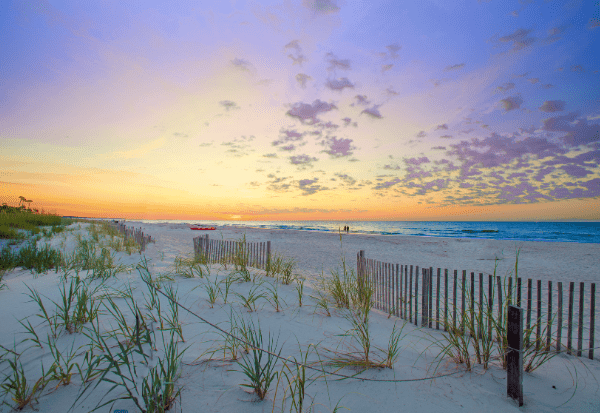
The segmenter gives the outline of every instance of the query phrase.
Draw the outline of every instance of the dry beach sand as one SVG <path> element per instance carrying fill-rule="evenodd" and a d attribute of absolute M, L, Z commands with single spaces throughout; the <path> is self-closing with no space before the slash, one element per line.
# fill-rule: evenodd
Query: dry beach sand
<path fill-rule="evenodd" d="M 307 231 L 224 228 L 209 232 L 191 231 L 185 224 L 148 224 L 129 220 L 126 225 L 141 229 L 157 240 L 141 254 L 115 253 L 119 264 L 136 265 L 144 255 L 148 260 L 148 269 L 153 276 L 171 269 L 175 258 L 193 254 L 193 238 L 207 232 L 211 239 L 239 240 L 244 233 L 247 241 L 271 241 L 272 250 L 296 259 L 295 271 L 309 279 L 304 295 L 304 305 L 300 308 L 293 286 L 278 285 L 285 304 L 279 313 L 267 300 L 259 300 L 257 311 L 249 313 L 233 294 L 226 305 L 221 297 L 211 309 L 204 288 L 194 288 L 204 283 L 205 279 L 174 278 L 180 301 L 193 312 L 227 329 L 231 311 L 260 322 L 261 329 L 278 335 L 283 357 L 299 356 L 298 345 L 305 351 L 309 344 L 318 344 L 320 357 L 325 357 L 328 350 L 345 349 L 350 342 L 339 335 L 351 328 L 341 311 L 333 309 L 331 318 L 316 308 L 310 283 L 316 276 L 339 267 L 343 256 L 349 268 L 356 269 L 356 253 L 364 249 L 366 257 L 386 262 L 489 273 L 493 272 L 496 259 L 498 264 L 497 274 L 502 275 L 514 269 L 516 248 L 520 248 L 519 277 L 544 280 L 599 282 L 600 276 L 597 267 L 600 244 L 551 243 L 421 237 L 343 234 L 341 245 L 339 234 Z M 406 324 L 401 341 L 402 352 L 392 369 L 372 369 L 361 374 L 362 378 L 385 380 L 411 380 L 455 372 L 459 374 L 433 380 L 386 382 L 351 380 L 318 379 L 307 387 L 306 394 L 314 402 L 314 411 L 332 412 L 337 404 L 355 412 L 405 411 L 436 412 L 482 411 L 491 412 L 529 411 L 534 412 L 600 412 L 600 361 L 560 354 L 524 378 L 525 405 L 519 409 L 506 395 L 506 371 L 494 364 L 486 371 L 477 366 L 470 372 L 449 360 L 436 360 L 439 350 L 431 343 L 442 338 L 441 332 Z M 282 410 L 283 384 L 273 383 L 265 400 L 260 401 L 240 385 L 246 381 L 236 362 L 225 360 L 199 363 L 206 358 L 206 350 L 223 339 L 212 328 L 184 311 L 180 311 L 186 350 L 183 357 L 182 375 L 178 382 L 182 386 L 181 403 L 177 403 L 174 411 L 195 412 L 253 412 L 290 411 L 289 404 Z M 8 287 L 0 292 L 0 310 L 3 317 L 0 344 L 10 349 L 23 338 L 23 327 L 15 320 L 36 314 L 36 305 L 26 301 L 27 285 L 52 300 L 58 300 L 59 275 L 50 270 L 47 275 L 35 277 L 27 270 L 16 269 L 4 277 Z M 76 375 L 70 385 L 57 388 L 51 384 L 40 396 L 35 408 L 45 412 L 63 412 L 69 410 L 78 395 L 80 381 Z M 386 347 L 395 321 L 400 326 L 402 321 L 373 310 L 370 327 L 375 346 Z M 40 376 L 42 363 L 51 363 L 48 349 L 35 348 L 23 352 L 21 360 L 30 380 Z M 129 282 L 140 302 L 147 289 L 136 270 L 120 273 L 106 284 L 118 288 Z M 103 383 L 74 407 L 72 411 L 90 411 L 102 400 L 110 386 Z M 62 335 L 57 339 L 61 346 L 85 345 L 85 337 L 76 333 Z M 124 409 L 130 412 L 139 411 L 132 401 L 126 400 L 115 402 L 113 409 Z M 232 271 L 213 264 L 211 271 L 212 277 L 224 277 Z M 252 288 L 251 283 L 233 285 L 233 291 L 245 295 Z M 66 252 L 76 247 L 75 234 L 69 234 L 65 243 Z M 61 236 L 55 236 L 51 241 L 38 241 L 38 247 L 45 242 L 60 250 Z M 274 285 L 274 279 L 266 277 L 261 289 Z M 78 232 L 85 236 L 87 224 L 82 224 Z M 341 374 L 354 374 L 355 370 L 343 369 Z M 9 407 L 1 406 L 0 411 L 10 411 Z M 107 405 L 98 411 L 109 411 Z M 318 360 L 314 353 L 310 360 Z"/>

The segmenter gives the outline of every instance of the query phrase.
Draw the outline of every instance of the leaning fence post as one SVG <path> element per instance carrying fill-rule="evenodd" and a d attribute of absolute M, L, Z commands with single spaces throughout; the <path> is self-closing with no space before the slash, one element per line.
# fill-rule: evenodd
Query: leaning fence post
<path fill-rule="evenodd" d="M 507 340 L 508 344 L 507 361 L 507 396 L 518 401 L 519 406 L 523 406 L 523 314 L 523 308 L 512 305 L 509 305 L 507 315 Z"/>

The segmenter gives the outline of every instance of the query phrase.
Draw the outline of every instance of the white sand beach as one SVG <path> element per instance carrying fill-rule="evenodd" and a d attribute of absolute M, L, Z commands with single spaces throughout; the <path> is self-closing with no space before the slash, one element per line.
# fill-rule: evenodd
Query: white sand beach
<path fill-rule="evenodd" d="M 141 229 L 155 239 L 142 254 L 114 253 L 118 264 L 130 265 L 133 270 L 121 272 L 105 281 L 105 287 L 122 290 L 129 284 L 141 310 L 150 290 L 135 267 L 143 256 L 148 260 L 148 272 L 154 277 L 173 269 L 175 258 L 193 255 L 193 238 L 205 233 L 212 239 L 239 240 L 244 233 L 247 241 L 271 241 L 272 250 L 297 260 L 294 272 L 307 278 L 301 307 L 295 285 L 283 285 L 259 270 L 250 270 L 256 277 L 255 282 L 233 283 L 226 304 L 223 295 L 211 306 L 208 299 L 207 280 L 223 280 L 234 268 L 212 264 L 210 277 L 177 277 L 164 283 L 176 288 L 179 302 L 195 314 L 229 331 L 232 312 L 241 318 L 259 323 L 264 334 L 274 334 L 285 358 L 300 357 L 299 348 L 309 352 L 308 362 L 324 361 L 335 352 L 351 352 L 352 337 L 342 337 L 352 328 L 343 311 L 331 305 L 330 316 L 317 306 L 313 286 L 317 276 L 340 267 L 342 255 L 350 269 L 356 270 L 356 253 L 364 249 L 366 257 L 386 262 L 491 274 L 497 261 L 499 276 L 514 270 L 516 251 L 520 247 L 518 270 L 520 277 L 554 281 L 599 282 L 597 267 L 600 244 L 553 243 L 421 237 L 342 234 L 342 243 L 338 234 L 303 231 L 236 228 L 219 228 L 215 231 L 192 231 L 184 224 L 150 224 L 128 221 L 126 225 Z M 304 411 L 331 412 L 338 406 L 354 412 L 405 411 L 434 412 L 486 411 L 577 412 L 600 411 L 600 361 L 559 354 L 531 373 L 524 373 L 524 406 L 520 408 L 506 394 L 506 372 L 494 361 L 487 370 L 476 364 L 471 371 L 447 358 L 438 358 L 443 332 L 405 323 L 400 342 L 401 353 L 391 368 L 372 368 L 358 375 L 364 380 L 348 379 L 339 381 L 335 375 L 307 382 Z M 241 384 L 248 382 L 238 363 L 223 349 L 210 362 L 207 351 L 225 343 L 223 334 L 180 308 L 179 314 L 184 342 L 179 343 L 179 349 L 187 348 L 182 357 L 181 376 L 176 382 L 183 390 L 171 411 L 196 412 L 251 412 L 292 411 L 284 376 L 275 379 L 263 401 Z M 41 348 L 25 338 L 32 337 L 17 320 L 29 320 L 43 342 L 51 330 L 38 315 L 39 308 L 27 298 L 28 287 L 39 292 L 51 312 L 60 298 L 61 273 L 53 270 L 38 276 L 27 270 L 15 269 L 4 276 L 6 287 L 0 291 L 1 328 L 0 344 L 18 354 L 28 380 L 32 383 L 51 365 L 53 358 L 47 344 Z M 123 386 L 106 395 L 112 385 L 96 380 L 74 406 L 82 388 L 81 376 L 75 373 L 70 384 L 51 383 L 38 396 L 34 408 L 44 412 L 88 411 L 107 401 L 125 394 Z M 369 325 L 375 359 L 386 348 L 394 325 L 401 327 L 404 321 L 372 309 Z M 90 341 L 82 332 L 63 332 L 55 340 L 56 346 L 66 351 L 74 344 L 80 365 Z M 57 235 L 49 241 L 38 241 L 38 248 L 46 244 L 71 253 L 77 246 L 76 233 L 89 238 L 85 223 L 80 229 L 64 237 Z M 136 386 L 141 386 L 142 378 L 164 355 L 160 339 L 147 365 L 137 356 L 137 373 L 132 376 Z M 277 312 L 272 299 L 260 298 L 252 312 L 242 305 L 242 298 L 254 290 L 267 295 L 277 287 L 282 307 Z M 140 411 L 132 400 L 119 400 L 97 411 Z M 105 310 L 98 318 L 101 328 L 108 331 L 116 326 Z M 115 297 L 114 302 L 126 313 L 130 324 L 135 326 L 135 318 L 128 310 L 126 299 Z M 9 374 L 8 362 L 15 354 L 7 352 L 1 361 L 3 374 Z M 7 396 L 0 412 L 9 412 L 14 404 Z M 345 375 L 356 375 L 356 369 L 344 368 L 336 372 Z M 306 370 L 307 376 L 318 377 L 314 370 Z M 431 380 L 422 378 L 457 373 Z M 281 370 L 283 362 L 277 361 L 276 370 Z M 163 309 L 170 308 L 164 296 Z M 251 357 L 240 351 L 239 357 Z M 332 372 L 337 369 L 329 366 L 326 370 Z"/>

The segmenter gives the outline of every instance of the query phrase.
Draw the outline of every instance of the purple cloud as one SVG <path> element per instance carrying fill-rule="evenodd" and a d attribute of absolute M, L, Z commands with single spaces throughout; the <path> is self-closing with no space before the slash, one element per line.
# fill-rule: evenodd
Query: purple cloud
<path fill-rule="evenodd" d="M 327 187 L 323 187 L 319 185 L 313 185 L 318 181 L 318 177 L 314 179 L 304 179 L 299 181 L 298 185 L 299 189 L 303 192 L 302 195 L 310 195 L 315 193 L 319 191 L 328 190 L 328 188 Z"/>
<path fill-rule="evenodd" d="M 292 164 L 297 165 L 306 165 L 310 164 L 310 163 L 318 160 L 318 159 L 314 157 L 310 157 L 307 155 L 295 155 L 297 156 L 292 156 L 289 158 Z"/>
<path fill-rule="evenodd" d="M 223 100 L 225 101 L 220 101 L 219 104 L 223 106 L 228 112 L 229 110 L 230 109 L 239 109 L 235 102 L 228 100 Z"/>
<path fill-rule="evenodd" d="M 560 168 L 563 170 L 569 175 L 573 177 L 580 178 L 586 177 L 588 175 L 594 173 L 590 171 L 577 165 L 574 165 L 570 164 L 572 165 L 565 165 Z"/>
<path fill-rule="evenodd" d="M 354 106 L 354 104 L 365 105 L 369 104 L 371 102 L 367 99 L 366 95 L 355 95 L 356 103 L 351 104 L 351 106 Z"/>
<path fill-rule="evenodd" d="M 438 125 L 435 130 L 446 130 L 448 129 L 448 125 L 446 124 L 440 124 L 442 125 Z"/>
<path fill-rule="evenodd" d="M 328 68 L 329 71 L 334 70 L 338 68 L 344 70 L 350 70 L 350 61 L 346 59 L 342 60 L 336 58 L 331 52 L 326 55 L 330 64 Z"/>
<path fill-rule="evenodd" d="M 296 75 L 296 80 L 301 86 L 303 89 L 306 85 L 306 82 L 311 79 L 312 79 L 311 77 L 305 74 L 301 73 L 300 73 Z"/>
<path fill-rule="evenodd" d="M 329 79 L 326 83 L 326 85 L 329 89 L 334 90 L 342 90 L 345 88 L 354 88 L 354 84 L 353 84 L 346 78 L 344 77 L 340 79 Z"/>
<path fill-rule="evenodd" d="M 509 83 L 505 83 L 502 85 L 497 87 L 496 89 L 501 92 L 505 92 L 515 87 L 515 84 L 511 82 L 507 82 Z"/>
<path fill-rule="evenodd" d="M 390 181 L 382 182 L 383 183 L 378 183 L 373 189 L 377 190 L 380 189 L 386 189 L 401 182 L 401 180 L 400 179 L 396 177 L 396 178 Z"/>
<path fill-rule="evenodd" d="M 321 141 L 321 145 L 330 147 L 328 148 L 330 149 L 322 151 L 336 158 L 341 157 L 353 155 L 352 151 L 356 149 L 356 147 L 352 146 L 352 139 L 338 139 L 335 137 L 331 137 L 326 140 Z"/>
<path fill-rule="evenodd" d="M 561 100 L 554 100 L 552 101 L 545 101 L 541 107 L 539 109 L 540 111 L 547 112 L 552 112 L 563 111 L 565 107 L 565 102 Z"/>
<path fill-rule="evenodd" d="M 389 52 L 389 57 L 393 59 L 395 59 L 400 56 L 396 53 L 403 47 L 395 43 L 387 46 L 386 47 Z"/>
<path fill-rule="evenodd" d="M 298 118 L 304 123 L 309 120 L 312 120 L 311 125 L 319 121 L 317 117 L 318 114 L 327 112 L 338 108 L 333 104 L 329 104 L 318 99 L 311 104 L 307 104 L 300 102 L 295 104 L 287 113 L 289 116 Z"/>
<path fill-rule="evenodd" d="M 234 58 L 231 62 L 237 69 L 248 71 L 251 67 L 251 63 L 244 59 Z"/>
<path fill-rule="evenodd" d="M 512 50 L 517 51 L 529 46 L 534 43 L 535 39 L 533 38 L 527 37 L 531 32 L 531 30 L 519 29 L 513 33 L 506 36 L 501 37 L 497 40 L 504 43 L 508 43 L 512 42 L 513 46 Z"/>
<path fill-rule="evenodd" d="M 448 66 L 443 70 L 445 71 L 449 71 L 461 69 L 465 66 L 465 63 L 460 63 L 462 64 L 457 64 L 449 66 Z"/>
<path fill-rule="evenodd" d="M 521 104 L 523 103 L 523 99 L 518 95 L 504 99 L 500 100 L 503 106 L 506 111 L 510 111 L 515 109 L 519 109 Z"/>
<path fill-rule="evenodd" d="M 580 118 L 576 120 L 578 113 L 576 112 L 572 112 L 567 115 L 553 117 L 543 120 L 544 125 L 542 129 L 547 131 L 564 132 L 568 132 L 561 139 L 567 146 L 577 146 L 587 144 L 594 142 L 600 141 L 600 124 L 588 124 L 587 118 Z M 570 124 L 574 122 L 574 126 Z"/>
<path fill-rule="evenodd" d="M 426 157 L 421 157 L 419 158 L 412 158 L 404 159 L 404 162 L 409 165 L 414 165 L 416 166 L 424 163 L 428 163 L 431 161 Z"/>
<path fill-rule="evenodd" d="M 373 107 L 365 109 L 362 112 L 361 110 L 361 114 L 364 113 L 372 117 L 381 119 L 383 117 L 382 116 L 379 111 L 379 107 L 382 105 L 374 105 Z"/>

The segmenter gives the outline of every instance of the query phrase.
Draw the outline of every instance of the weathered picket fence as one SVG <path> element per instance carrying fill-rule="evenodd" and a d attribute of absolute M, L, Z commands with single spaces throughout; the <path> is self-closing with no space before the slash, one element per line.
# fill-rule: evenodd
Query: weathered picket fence
<path fill-rule="evenodd" d="M 113 226 L 125 236 L 125 239 L 129 238 L 133 238 L 135 242 L 141 246 L 140 253 L 145 250 L 146 245 L 149 243 L 155 243 L 155 239 L 154 239 L 149 235 L 145 235 L 141 229 L 141 228 L 137 229 L 133 227 L 128 227 L 122 223 L 116 223 L 112 222 L 108 224 Z"/>
<path fill-rule="evenodd" d="M 575 354 L 580 358 L 586 350 L 590 359 L 594 358 L 596 302 L 596 283 L 579 282 L 577 304 L 575 299 L 576 283 L 572 281 L 563 291 L 563 282 L 547 281 L 547 288 L 543 288 L 542 280 L 527 279 L 526 288 L 523 279 L 511 277 L 504 279 L 498 276 L 470 273 L 470 278 L 464 269 L 460 279 L 456 270 L 450 275 L 447 269 L 437 268 L 437 275 L 432 268 L 386 263 L 366 258 L 362 249 L 357 255 L 357 274 L 374 288 L 374 308 L 404 319 L 418 326 L 434 328 L 447 330 L 461 325 L 467 316 L 475 317 L 482 309 L 488 326 L 492 320 L 486 315 L 493 315 L 497 321 L 505 315 L 504 299 L 510 304 L 526 307 L 526 329 L 535 328 L 536 344 L 545 336 L 546 346 L 555 345 L 557 352 L 565 348 L 570 355 L 574 353 L 574 328 L 577 328 L 577 346 Z M 568 302 L 564 301 L 563 292 L 568 292 Z M 557 303 L 557 309 L 553 308 L 553 303 Z M 585 317 L 586 308 L 589 315 Z M 584 293 L 590 291 L 589 296 Z"/>
<path fill-rule="evenodd" d="M 246 266 L 262 269 L 266 269 L 271 256 L 271 241 L 261 242 L 248 242 L 220 240 L 210 240 L 208 234 L 193 238 L 195 256 L 205 255 L 209 263 L 235 263 L 241 256 L 244 261 Z"/>

